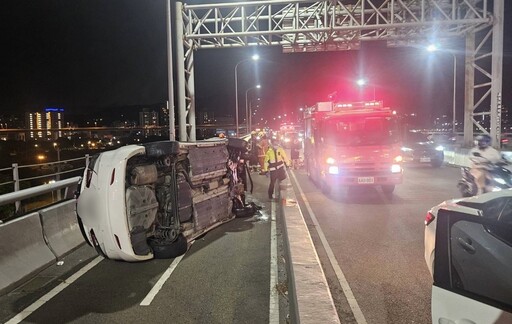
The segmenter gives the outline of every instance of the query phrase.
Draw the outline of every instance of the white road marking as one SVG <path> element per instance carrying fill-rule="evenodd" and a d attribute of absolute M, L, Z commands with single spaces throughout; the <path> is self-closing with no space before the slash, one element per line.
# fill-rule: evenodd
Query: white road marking
<path fill-rule="evenodd" d="M 71 276 L 67 279 L 54 288 L 49 292 L 36 301 L 12 318 L 5 324 L 15 324 L 19 323 L 29 316 L 35 311 L 61 292 L 63 290 L 70 285 L 95 266 L 101 261 L 103 260 L 103 257 L 99 256 L 92 261 Z"/>
<path fill-rule="evenodd" d="M 276 223 L 277 204 L 274 200 L 271 203 L 271 246 L 270 269 L 270 292 L 269 315 L 269 324 L 279 324 L 279 301 L 277 289 L 278 277 L 277 250 Z"/>
<path fill-rule="evenodd" d="M 168 269 L 164 272 L 160 278 L 150 291 L 142 301 L 140 304 L 142 306 L 149 306 L 155 297 L 161 289 L 172 273 L 176 268 L 184 256 L 183 254 L 172 261 Z"/>
<path fill-rule="evenodd" d="M 334 270 L 339 282 L 341 287 L 358 324 L 367 324 L 366 320 L 351 289 L 349 284 L 339 265 L 329 244 L 311 207 L 294 173 L 290 172 L 296 184 L 302 198 L 305 204 L 307 210 L 314 224 L 322 244 L 326 252 L 329 259 L 330 263 Z"/>

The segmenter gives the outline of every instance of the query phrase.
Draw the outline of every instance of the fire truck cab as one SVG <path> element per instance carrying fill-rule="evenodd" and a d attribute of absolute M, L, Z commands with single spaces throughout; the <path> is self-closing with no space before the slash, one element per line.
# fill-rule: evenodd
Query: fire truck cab
<path fill-rule="evenodd" d="M 390 194 L 394 191 L 395 185 L 401 184 L 403 175 L 400 136 L 400 130 L 395 112 L 389 108 L 385 108 L 382 101 L 345 103 L 321 102 L 305 110 L 305 130 L 304 151 L 306 168 L 309 176 L 326 194 L 333 190 L 341 187 L 360 186 L 380 186 L 385 194 Z"/>

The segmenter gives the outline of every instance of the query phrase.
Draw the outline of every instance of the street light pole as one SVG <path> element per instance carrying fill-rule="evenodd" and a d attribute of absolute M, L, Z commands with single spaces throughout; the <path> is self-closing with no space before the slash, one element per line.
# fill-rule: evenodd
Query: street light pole
<path fill-rule="evenodd" d="M 253 89 L 257 89 L 261 88 L 261 85 L 257 85 L 257 86 L 247 89 L 245 93 L 245 99 L 246 103 L 245 106 L 246 110 L 245 115 L 246 113 L 246 118 L 247 134 L 249 134 L 251 130 L 251 126 L 249 122 L 250 118 L 250 114 L 248 104 L 248 92 Z"/>
<path fill-rule="evenodd" d="M 247 61 L 252 60 L 256 61 L 259 59 L 259 55 L 255 54 L 250 59 L 246 59 L 239 62 L 235 65 L 235 94 L 236 106 L 235 110 L 236 128 L 236 136 L 239 136 L 239 114 L 238 95 L 238 82 L 237 69 L 240 64 Z"/>

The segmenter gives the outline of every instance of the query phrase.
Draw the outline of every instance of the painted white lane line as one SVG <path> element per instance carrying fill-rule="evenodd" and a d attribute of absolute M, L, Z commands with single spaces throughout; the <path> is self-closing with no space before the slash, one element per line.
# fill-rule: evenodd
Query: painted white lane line
<path fill-rule="evenodd" d="M 63 290 L 74 282 L 86 273 L 103 260 L 103 257 L 99 256 L 92 261 L 86 265 L 67 279 L 54 288 L 49 292 L 36 301 L 12 318 L 5 324 L 16 324 L 22 321 L 47 302 L 57 295 Z"/>
<path fill-rule="evenodd" d="M 330 246 L 310 205 L 294 173 L 292 171 L 291 174 L 303 200 L 305 204 L 307 210 L 314 224 L 324 249 L 325 249 L 331 265 L 333 268 L 338 279 L 340 285 L 348 302 L 351 309 L 358 324 L 367 324 L 366 320 L 351 289 L 349 284 L 338 263 Z"/>
<path fill-rule="evenodd" d="M 150 291 L 142 301 L 140 304 L 142 306 L 149 306 L 155 297 L 161 289 L 172 273 L 176 268 L 184 256 L 185 255 L 181 255 L 173 260 L 170 265 L 168 269 L 164 272 L 160 278 Z"/>
<path fill-rule="evenodd" d="M 269 314 L 269 324 L 279 324 L 279 301 L 277 289 L 278 277 L 277 250 L 276 222 L 277 204 L 274 200 L 271 203 L 271 236 L 270 240 L 271 244 L 270 271 L 270 291 Z"/>

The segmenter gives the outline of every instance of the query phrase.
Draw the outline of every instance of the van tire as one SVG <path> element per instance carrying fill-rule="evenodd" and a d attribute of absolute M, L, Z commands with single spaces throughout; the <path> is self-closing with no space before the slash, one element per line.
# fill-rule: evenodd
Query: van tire
<path fill-rule="evenodd" d="M 145 147 L 147 156 L 153 158 L 159 158 L 163 156 L 172 155 L 176 155 L 180 153 L 179 146 L 179 142 L 175 141 L 160 141 L 156 142 L 149 143 L 142 145 Z"/>
<path fill-rule="evenodd" d="M 185 254 L 188 249 L 188 244 L 186 239 L 181 233 L 175 241 L 169 244 L 167 243 L 163 244 L 162 242 L 155 240 L 149 240 L 149 245 L 153 251 L 154 259 L 168 259 L 175 258 L 181 255 Z"/>

